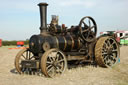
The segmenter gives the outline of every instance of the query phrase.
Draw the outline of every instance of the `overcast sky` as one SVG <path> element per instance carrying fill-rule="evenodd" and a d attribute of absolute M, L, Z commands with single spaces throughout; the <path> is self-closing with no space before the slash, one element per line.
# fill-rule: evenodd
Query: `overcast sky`
<path fill-rule="evenodd" d="M 28 39 L 34 34 L 39 34 L 40 32 L 39 28 L 40 26 L 40 22 L 39 7 L 36 5 L 41 2 L 46 2 L 49 4 L 48 9 L 48 17 L 47 15 L 48 21 L 46 22 L 50 23 L 51 17 L 51 15 L 59 15 L 59 23 L 62 24 L 67 24 L 65 25 L 69 27 L 72 25 L 78 25 L 81 18 L 85 16 L 90 16 L 94 18 L 98 26 L 98 33 L 102 31 L 124 30 L 128 30 L 128 0 L 1 0 L 0 3 L 0 38 L 2 38 L 4 40 L 23 40 Z"/>

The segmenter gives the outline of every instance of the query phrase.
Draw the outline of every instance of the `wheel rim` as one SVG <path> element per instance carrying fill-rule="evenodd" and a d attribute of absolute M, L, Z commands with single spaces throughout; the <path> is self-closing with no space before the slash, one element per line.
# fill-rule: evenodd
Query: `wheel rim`
<path fill-rule="evenodd" d="M 97 25 L 95 21 L 92 17 L 88 16 L 87 16 L 83 18 L 82 18 L 79 25 L 80 33 L 83 39 L 88 42 L 92 42 L 95 38 L 97 33 Z M 87 20 L 88 20 L 88 21 L 87 22 Z"/>
<path fill-rule="evenodd" d="M 35 60 L 33 53 L 28 50 L 30 49 L 24 49 L 20 51 L 17 55 L 15 59 L 15 66 L 17 71 L 21 74 L 25 72 L 30 72 L 31 70 L 32 69 L 22 68 L 21 63 L 22 60 Z"/>
<path fill-rule="evenodd" d="M 60 51 L 56 49 L 52 49 L 44 53 L 43 57 L 42 55 L 41 64 L 41 68 L 43 72 L 45 75 L 45 76 L 50 77 L 52 77 L 57 76 L 61 74 L 66 70 L 67 66 L 67 61 L 64 54 Z"/>
<path fill-rule="evenodd" d="M 118 57 L 118 48 L 117 43 L 114 39 L 110 38 L 106 40 L 105 41 L 105 42 L 103 46 L 102 53 L 102 57 L 103 55 L 104 62 L 107 67 L 114 66 L 112 65 L 116 64 Z"/>

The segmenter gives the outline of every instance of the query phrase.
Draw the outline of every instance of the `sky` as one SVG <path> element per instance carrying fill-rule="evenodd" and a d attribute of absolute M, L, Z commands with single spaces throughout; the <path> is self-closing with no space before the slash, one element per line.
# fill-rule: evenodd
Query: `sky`
<path fill-rule="evenodd" d="M 128 0 L 0 0 L 0 38 L 4 40 L 24 40 L 28 39 L 34 34 L 39 34 L 40 32 L 39 28 L 40 26 L 40 20 L 39 7 L 36 5 L 41 2 L 45 2 L 49 4 L 48 7 L 47 23 L 49 24 L 51 20 L 51 15 L 58 15 L 59 17 L 59 24 L 65 24 L 69 29 L 71 25 L 78 25 L 82 17 L 86 16 L 90 16 L 94 18 L 96 22 L 98 27 L 98 31 L 97 35 L 99 35 L 99 32 L 104 31 L 109 31 L 124 30 L 128 30 Z"/>

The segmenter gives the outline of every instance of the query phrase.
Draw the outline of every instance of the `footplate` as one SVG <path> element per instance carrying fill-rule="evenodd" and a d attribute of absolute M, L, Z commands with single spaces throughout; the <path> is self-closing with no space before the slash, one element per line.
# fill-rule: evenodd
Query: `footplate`
<path fill-rule="evenodd" d="M 30 60 L 32 61 L 28 60 L 24 60 L 22 61 L 21 62 L 22 68 L 28 68 L 35 69 L 39 69 L 39 61 L 35 60 Z"/>

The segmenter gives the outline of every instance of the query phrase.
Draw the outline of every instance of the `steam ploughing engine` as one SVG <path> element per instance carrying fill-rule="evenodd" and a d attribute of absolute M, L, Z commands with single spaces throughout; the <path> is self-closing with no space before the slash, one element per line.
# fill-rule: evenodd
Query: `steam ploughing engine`
<path fill-rule="evenodd" d="M 52 18 L 51 22 L 48 26 L 47 23 L 47 8 L 48 4 L 46 3 L 39 3 L 38 5 L 40 8 L 40 13 L 41 23 L 40 30 L 40 34 L 31 36 L 30 40 L 29 41 L 29 48 L 21 50 L 17 55 L 15 59 L 15 66 L 17 71 L 21 74 L 25 73 L 34 74 L 39 73 L 43 74 L 48 77 L 53 77 L 61 74 L 65 71 L 67 67 L 67 63 L 71 61 L 80 61 L 95 62 L 100 66 L 106 67 L 110 67 L 114 66 L 117 62 L 119 57 L 119 47 L 117 43 L 117 42 L 113 36 L 101 36 L 97 38 L 96 39 L 97 29 L 97 25 L 95 21 L 92 17 L 88 16 L 82 18 L 77 26 L 71 26 L 71 28 L 67 28 L 64 24 L 60 25 L 58 23 L 58 16 L 53 15 Z"/>

